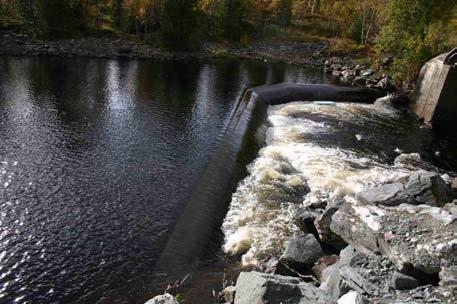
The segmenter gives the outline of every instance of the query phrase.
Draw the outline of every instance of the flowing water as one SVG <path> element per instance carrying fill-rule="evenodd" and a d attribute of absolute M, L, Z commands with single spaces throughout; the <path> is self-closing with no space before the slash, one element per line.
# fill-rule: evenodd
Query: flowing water
<path fill-rule="evenodd" d="M 219 289 L 225 263 L 218 256 L 221 238 L 201 238 L 192 243 L 196 236 L 211 235 L 206 229 L 219 229 L 230 199 L 221 199 L 212 209 L 205 205 L 185 213 L 195 185 L 200 181 L 222 130 L 227 126 L 237 101 L 246 87 L 277 82 L 320 82 L 324 79 L 320 71 L 249 61 L 173 62 L 43 58 L 0 58 L 0 303 L 141 303 L 164 289 L 163 284 L 190 272 L 195 274 L 188 287 L 197 296 L 187 298 L 194 304 L 209 302 L 212 279 Z M 186 219 L 193 220 L 202 214 L 206 215 L 202 222 L 212 219 L 214 225 L 187 225 Z M 177 250 L 191 259 L 176 259 L 167 254 Z M 219 173 L 214 171 L 207 179 L 217 179 Z M 233 164 L 228 162 L 219 165 L 228 168 Z M 175 225 L 182 216 L 180 223 L 175 234 Z M 173 251 L 177 244 L 184 244 Z"/>
<path fill-rule="evenodd" d="M 321 105 L 310 102 L 295 102 L 282 105 L 270 107 L 268 115 L 268 128 L 266 136 L 266 146 L 260 150 L 259 155 L 249 166 L 249 174 L 239 185 L 233 196 L 230 208 L 223 225 L 225 236 L 224 251 L 232 255 L 242 255 L 242 262 L 244 266 L 266 267 L 271 258 L 278 258 L 284 251 L 288 238 L 301 232 L 294 222 L 294 213 L 305 206 L 324 206 L 328 203 L 353 199 L 353 195 L 367 187 L 388 182 L 406 176 L 413 170 L 428 168 L 436 164 L 455 170 L 456 142 L 455 138 L 443 145 L 444 141 L 427 129 L 420 126 L 413 117 L 404 111 L 381 104 L 372 104 L 337 103 L 333 105 Z"/>

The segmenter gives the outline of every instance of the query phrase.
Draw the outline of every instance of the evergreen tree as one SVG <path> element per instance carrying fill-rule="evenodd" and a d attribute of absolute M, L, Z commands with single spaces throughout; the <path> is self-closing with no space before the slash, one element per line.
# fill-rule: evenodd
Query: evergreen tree
<path fill-rule="evenodd" d="M 166 48 L 176 50 L 188 50 L 196 47 L 197 45 L 196 41 L 197 25 L 197 18 L 196 5 L 199 0 L 166 0 L 164 6 L 161 21 L 161 35 L 163 44 Z"/>

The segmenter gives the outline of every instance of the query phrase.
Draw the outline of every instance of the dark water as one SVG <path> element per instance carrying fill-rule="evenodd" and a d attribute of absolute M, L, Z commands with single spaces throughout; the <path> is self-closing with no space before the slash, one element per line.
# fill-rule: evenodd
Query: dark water
<path fill-rule="evenodd" d="M 79 59 L 38 58 L 28 59 L 0 58 L 0 303 L 141 303 L 158 291 L 157 281 L 166 282 L 170 277 L 157 264 L 177 221 L 205 167 L 218 139 L 232 112 L 235 103 L 246 87 L 277 82 L 318 82 L 323 80 L 322 72 L 267 63 L 240 61 L 188 62 L 122 61 Z M 179 269 L 199 271 L 191 265 L 175 265 Z M 202 269 L 219 267 L 203 263 Z M 201 296 L 201 303 L 207 303 L 207 297 Z M 189 235 L 200 233 L 189 230 Z"/>

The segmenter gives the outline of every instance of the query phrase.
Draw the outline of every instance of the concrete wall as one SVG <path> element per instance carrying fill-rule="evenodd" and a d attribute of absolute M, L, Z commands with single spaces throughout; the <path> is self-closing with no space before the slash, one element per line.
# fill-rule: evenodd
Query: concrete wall
<path fill-rule="evenodd" d="M 457 68 L 452 66 L 443 64 L 446 54 L 442 54 L 426 63 L 422 69 L 419 77 L 414 95 L 414 102 L 412 106 L 413 111 L 425 122 L 434 126 L 434 127 L 457 128 Z"/>

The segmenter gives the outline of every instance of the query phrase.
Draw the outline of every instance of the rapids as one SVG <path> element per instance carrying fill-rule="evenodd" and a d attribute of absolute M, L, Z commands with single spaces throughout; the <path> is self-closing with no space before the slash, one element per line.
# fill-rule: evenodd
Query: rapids
<path fill-rule="evenodd" d="M 224 251 L 232 256 L 242 254 L 242 262 L 244 266 L 250 265 L 262 268 L 270 258 L 277 258 L 284 250 L 287 239 L 291 236 L 299 233 L 298 227 L 294 224 L 293 215 L 300 208 L 309 204 L 322 204 L 334 200 L 350 200 L 352 196 L 366 187 L 402 177 L 415 168 L 410 166 L 403 166 L 401 161 L 393 162 L 403 151 L 403 159 L 418 157 L 414 152 L 423 152 L 429 144 L 430 131 L 420 127 L 408 113 L 380 103 L 374 104 L 338 103 L 326 105 L 309 102 L 295 102 L 282 105 L 271 106 L 268 111 L 268 128 L 266 136 L 266 144 L 259 152 L 258 156 L 248 167 L 249 175 L 239 183 L 223 225 L 223 231 L 225 236 Z"/>

